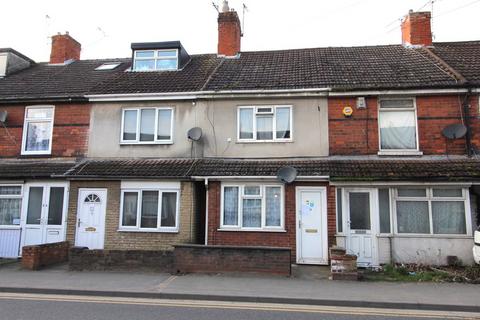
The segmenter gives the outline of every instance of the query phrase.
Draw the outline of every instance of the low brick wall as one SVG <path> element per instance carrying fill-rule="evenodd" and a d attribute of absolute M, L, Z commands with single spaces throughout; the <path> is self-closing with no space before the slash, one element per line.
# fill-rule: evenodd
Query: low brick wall
<path fill-rule="evenodd" d="M 69 241 L 60 242 L 40 245 L 24 246 L 22 249 L 22 257 L 21 262 L 23 267 L 27 269 L 33 270 L 37 270 L 43 267 L 67 261 L 68 259 Z"/>
<path fill-rule="evenodd" d="M 291 248 L 261 247 L 231 246 L 180 245 L 175 245 L 174 254 L 174 268 L 177 273 L 215 273 L 238 272 L 261 273 L 290 276 L 291 272 Z"/>
<path fill-rule="evenodd" d="M 74 247 L 70 249 L 69 270 L 80 271 L 84 270 L 93 271 L 102 271 L 106 270 L 125 271 L 145 271 L 168 272 L 172 272 L 173 268 L 173 252 L 166 250 L 89 250 L 86 248 Z"/>
<path fill-rule="evenodd" d="M 357 268 L 357 256 L 353 255 L 346 254 L 346 250 L 344 248 L 334 247 L 330 248 L 331 270 L 331 280 L 359 280 L 359 276 Z"/>

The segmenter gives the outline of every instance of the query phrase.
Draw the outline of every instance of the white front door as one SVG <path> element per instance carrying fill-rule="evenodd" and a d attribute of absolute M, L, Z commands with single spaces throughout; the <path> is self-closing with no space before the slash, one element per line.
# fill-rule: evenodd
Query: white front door
<path fill-rule="evenodd" d="M 76 246 L 87 247 L 90 249 L 104 249 L 105 219 L 107 195 L 107 189 L 79 189 L 78 207 L 76 229 L 76 237 L 75 244 Z"/>
<path fill-rule="evenodd" d="M 296 237 L 297 243 L 297 263 L 306 264 L 328 264 L 328 239 L 327 218 L 326 191 L 326 187 L 298 187 L 296 191 L 296 195 L 297 213 L 296 217 L 297 227 Z"/>
<path fill-rule="evenodd" d="M 347 253 L 357 255 L 357 265 L 362 267 L 377 266 L 377 245 L 375 215 L 377 211 L 377 193 L 375 189 L 357 189 L 345 189 L 345 202 L 347 225 Z"/>
<path fill-rule="evenodd" d="M 22 247 L 28 245 L 33 245 L 65 241 L 65 227 L 68 199 L 68 184 L 64 183 L 48 183 L 44 184 L 38 183 L 34 183 L 25 185 L 25 194 L 21 221 L 22 231 Z"/>

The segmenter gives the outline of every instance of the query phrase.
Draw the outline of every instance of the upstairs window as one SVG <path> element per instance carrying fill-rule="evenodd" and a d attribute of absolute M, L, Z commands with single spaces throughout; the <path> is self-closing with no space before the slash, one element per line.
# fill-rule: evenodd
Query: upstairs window
<path fill-rule="evenodd" d="M 34 155 L 51 154 L 51 145 L 54 116 L 54 106 L 39 106 L 37 107 L 26 107 L 25 114 L 25 118 L 23 130 L 22 149 L 22 154 L 27 155 Z"/>
<path fill-rule="evenodd" d="M 246 107 L 239 107 L 238 112 L 238 141 L 257 141 L 261 142 L 276 141 L 290 141 L 292 138 L 292 110 L 291 106 L 250 106 Z"/>
<path fill-rule="evenodd" d="M 173 143 L 173 108 L 167 107 L 161 108 L 147 108 L 123 109 L 122 124 L 121 143 L 128 144 L 155 144 L 153 143 L 164 144 Z"/>
<path fill-rule="evenodd" d="M 174 70 L 178 69 L 178 49 L 171 49 L 169 50 L 138 50 L 134 52 L 134 60 L 133 71 L 153 71 Z"/>
<path fill-rule="evenodd" d="M 417 120 L 414 99 L 389 99 L 387 100 L 381 100 L 379 104 L 379 116 L 380 150 L 383 151 L 418 151 Z"/>

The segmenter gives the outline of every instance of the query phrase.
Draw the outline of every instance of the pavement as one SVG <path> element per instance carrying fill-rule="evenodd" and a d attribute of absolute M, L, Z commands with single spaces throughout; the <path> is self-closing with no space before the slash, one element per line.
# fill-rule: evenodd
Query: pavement
<path fill-rule="evenodd" d="M 143 298 L 204 300 L 217 301 L 231 301 L 339 306 L 375 308 L 393 308 L 423 310 L 442 310 L 480 313 L 480 285 L 453 283 L 413 283 L 332 281 L 327 279 L 327 269 L 320 267 L 308 267 L 294 270 L 294 277 L 288 277 L 242 274 L 199 274 L 173 275 L 165 273 L 129 272 L 84 272 L 69 271 L 65 264 L 38 271 L 30 271 L 22 269 L 19 263 L 0 266 L 0 292 L 100 296 Z"/>

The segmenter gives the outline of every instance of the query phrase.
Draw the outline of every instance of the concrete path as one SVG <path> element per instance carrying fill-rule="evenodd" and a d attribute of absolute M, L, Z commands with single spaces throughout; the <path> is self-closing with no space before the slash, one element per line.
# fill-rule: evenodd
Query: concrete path
<path fill-rule="evenodd" d="M 307 276 L 296 278 L 248 275 L 208 275 L 192 274 L 179 276 L 158 273 L 108 272 L 76 272 L 68 271 L 65 265 L 39 271 L 22 270 L 18 264 L 0 266 L 0 291 L 9 292 L 43 292 L 67 294 L 70 290 L 73 294 L 111 295 L 216 300 L 274 302 L 334 305 L 367 306 L 398 308 L 404 306 L 408 308 L 480 311 L 480 285 L 449 283 L 403 283 L 332 281 L 325 279 L 312 279 Z"/>

